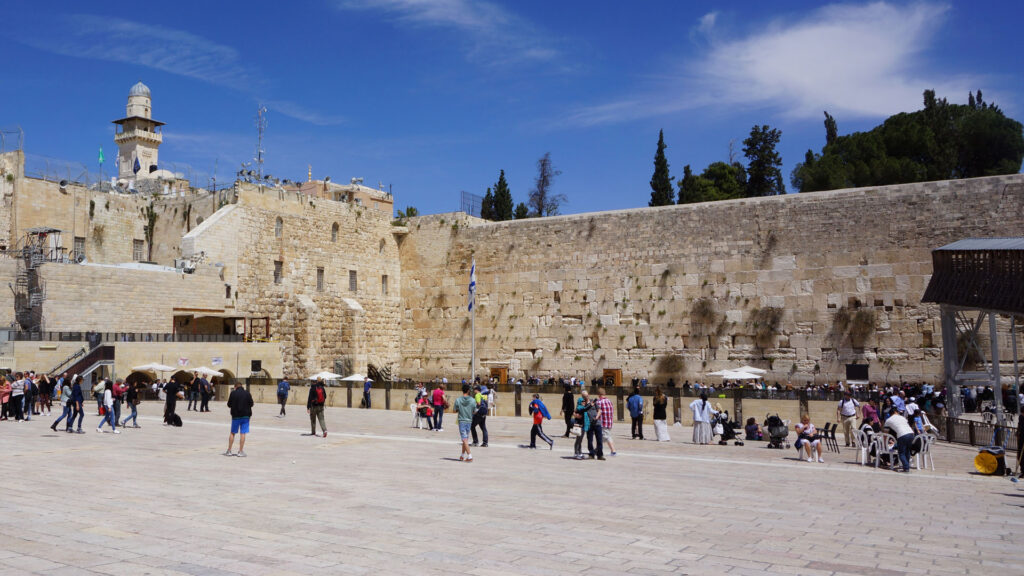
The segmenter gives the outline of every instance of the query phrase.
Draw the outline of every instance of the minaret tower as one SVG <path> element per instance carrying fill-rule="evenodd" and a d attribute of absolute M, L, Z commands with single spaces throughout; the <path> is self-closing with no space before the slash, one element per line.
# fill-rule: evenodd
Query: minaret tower
<path fill-rule="evenodd" d="M 149 88 L 140 81 L 130 89 L 127 104 L 126 117 L 112 122 L 118 126 L 114 139 L 119 148 L 118 161 L 119 179 L 147 178 L 151 172 L 156 172 L 158 165 L 158 148 L 162 141 L 161 127 L 165 124 L 151 118 L 151 94 Z"/>

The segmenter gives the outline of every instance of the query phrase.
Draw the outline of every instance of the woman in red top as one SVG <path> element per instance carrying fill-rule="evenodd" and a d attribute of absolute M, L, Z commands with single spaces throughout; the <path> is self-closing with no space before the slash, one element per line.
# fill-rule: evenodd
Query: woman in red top
<path fill-rule="evenodd" d="M 448 401 L 445 395 L 445 391 L 443 383 L 438 385 L 438 387 L 432 391 L 431 399 L 431 403 L 433 407 L 434 417 L 433 430 L 438 432 L 443 431 L 442 427 L 444 410 Z"/>

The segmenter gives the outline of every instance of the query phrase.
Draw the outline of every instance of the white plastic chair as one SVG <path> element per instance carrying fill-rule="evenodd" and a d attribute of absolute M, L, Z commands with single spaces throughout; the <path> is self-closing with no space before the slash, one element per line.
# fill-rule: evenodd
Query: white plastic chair
<path fill-rule="evenodd" d="M 919 448 L 918 452 L 914 455 L 914 466 L 916 470 L 921 470 L 923 466 L 933 471 L 935 470 L 934 463 L 931 453 L 931 447 L 935 440 L 933 436 L 929 434 L 921 434 L 916 436 L 913 441 Z"/>
<path fill-rule="evenodd" d="M 862 429 L 856 429 L 853 434 L 855 446 L 859 453 L 858 456 L 858 460 L 861 465 L 866 465 L 869 457 L 870 448 L 871 442 L 866 432 Z"/>
<path fill-rule="evenodd" d="M 887 433 L 877 433 L 873 435 L 872 441 L 875 449 L 875 467 L 878 468 L 884 455 L 889 455 L 889 461 L 892 466 L 899 464 L 896 438 L 892 435 Z"/>
<path fill-rule="evenodd" d="M 413 403 L 409 405 L 414 417 L 414 422 L 413 427 L 418 429 L 422 428 L 421 423 L 421 416 L 417 404 Z"/>

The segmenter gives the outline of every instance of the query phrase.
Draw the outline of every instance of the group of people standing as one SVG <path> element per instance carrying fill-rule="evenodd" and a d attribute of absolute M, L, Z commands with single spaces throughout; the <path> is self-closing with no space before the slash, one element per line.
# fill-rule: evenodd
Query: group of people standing
<path fill-rule="evenodd" d="M 45 374 L 37 374 L 32 371 L 9 374 L 0 379 L 0 420 L 30 421 L 33 415 L 50 415 L 52 407 L 52 398 L 56 389 L 58 392 L 67 374 L 57 380 Z"/>

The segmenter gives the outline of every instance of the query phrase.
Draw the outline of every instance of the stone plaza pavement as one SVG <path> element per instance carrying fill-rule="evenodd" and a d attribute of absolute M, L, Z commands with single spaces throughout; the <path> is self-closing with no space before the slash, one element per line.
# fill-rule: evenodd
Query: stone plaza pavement
<path fill-rule="evenodd" d="M 288 418 L 276 419 L 277 406 L 257 405 L 246 458 L 225 457 L 229 414 L 220 401 L 209 414 L 179 412 L 186 422 L 181 430 L 160 425 L 158 402 L 141 404 L 141 430 L 96 434 L 97 416 L 87 416 L 84 436 L 50 432 L 52 418 L 38 417 L 31 423 L 0 422 L 0 451 L 6 492 L 0 503 L 0 574 L 227 575 L 339 574 L 608 575 L 626 574 L 943 575 L 1024 573 L 1024 483 L 970 474 L 973 449 L 939 444 L 934 455 L 937 470 L 900 474 L 858 466 L 852 448 L 826 457 L 826 465 L 796 461 L 794 450 L 769 450 L 752 441 L 743 447 L 689 445 L 690 429 L 673 427 L 671 443 L 630 440 L 628 423 L 614 426 L 618 455 L 603 461 L 572 461 L 570 441 L 555 436 L 565 428 L 556 420 L 545 426 L 556 442 L 554 451 L 517 448 L 528 438 L 529 420 L 490 417 L 491 447 L 475 449 L 473 464 L 459 463 L 455 420 L 446 414 L 446 430 L 436 433 L 413 429 L 408 412 L 327 409 L 328 438 L 309 437 L 306 411 L 290 406 Z"/>

